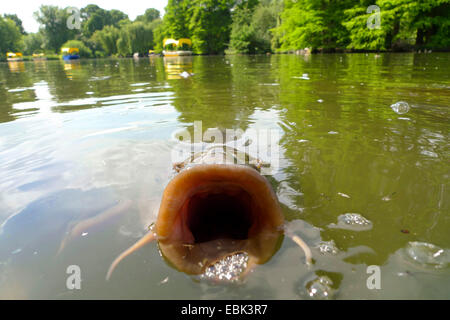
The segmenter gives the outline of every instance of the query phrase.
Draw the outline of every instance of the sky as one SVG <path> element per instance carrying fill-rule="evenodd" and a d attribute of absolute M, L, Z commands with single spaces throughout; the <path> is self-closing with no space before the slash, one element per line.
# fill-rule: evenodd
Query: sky
<path fill-rule="evenodd" d="M 33 19 L 33 13 L 39 10 L 40 5 L 55 5 L 63 8 L 68 7 L 76 7 L 80 9 L 89 4 L 95 4 L 102 8 L 107 10 L 116 9 L 126 13 L 132 21 L 139 15 L 143 14 L 147 8 L 154 8 L 160 11 L 162 16 L 164 13 L 164 8 L 167 4 L 168 0 L 71 0 L 20 0 L 14 1 L 4 0 L 0 0 L 0 14 L 2 15 L 6 13 L 11 14 L 16 14 L 22 20 L 23 26 L 26 32 L 37 32 L 39 28 L 39 24 Z"/>

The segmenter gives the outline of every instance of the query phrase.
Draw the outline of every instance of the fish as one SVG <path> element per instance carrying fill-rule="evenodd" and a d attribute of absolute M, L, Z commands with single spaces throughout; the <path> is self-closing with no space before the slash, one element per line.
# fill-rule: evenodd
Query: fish
<path fill-rule="evenodd" d="M 106 281 L 110 280 L 114 271 L 122 260 L 139 249 L 152 242 L 157 241 L 162 257 L 178 270 L 190 275 L 196 275 L 215 281 L 235 281 L 241 279 L 257 266 L 268 262 L 278 249 L 284 235 L 288 236 L 304 250 L 307 266 L 312 264 L 311 251 L 305 242 L 286 227 L 284 216 L 276 195 L 267 179 L 258 170 L 266 164 L 255 158 L 239 155 L 237 150 L 223 146 L 216 146 L 204 152 L 197 153 L 183 162 L 173 164 L 174 175 L 163 191 L 156 220 L 153 227 L 138 241 L 119 255 L 111 264 L 106 275 Z M 237 159 L 246 159 L 245 164 L 238 163 Z"/>

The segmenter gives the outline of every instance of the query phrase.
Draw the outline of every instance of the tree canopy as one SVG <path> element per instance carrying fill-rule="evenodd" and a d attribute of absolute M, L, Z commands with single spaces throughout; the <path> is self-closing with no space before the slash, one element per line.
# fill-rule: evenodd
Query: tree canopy
<path fill-rule="evenodd" d="M 71 10 L 45 4 L 33 15 L 40 25 L 39 33 L 26 34 L 19 17 L 14 14 L 3 14 L 0 18 L 0 52 L 3 56 L 9 50 L 17 51 L 22 50 L 27 54 L 40 51 L 58 52 L 63 44 L 70 40 L 78 40 L 90 50 L 90 55 L 100 57 L 113 55 L 129 56 L 136 52 L 145 53 L 150 49 L 161 52 L 164 38 L 191 38 L 193 46 L 193 51 L 198 54 L 289 52 L 306 48 L 324 51 L 347 50 L 418 50 L 425 49 L 450 50 L 450 0 L 235 0 L 169 0 L 162 19 L 158 10 L 150 8 L 132 22 L 125 13 L 118 10 L 107 10 L 92 4 L 80 9 L 81 28 L 68 28 L 67 23 Z M 374 20 L 378 24 L 370 25 Z"/>

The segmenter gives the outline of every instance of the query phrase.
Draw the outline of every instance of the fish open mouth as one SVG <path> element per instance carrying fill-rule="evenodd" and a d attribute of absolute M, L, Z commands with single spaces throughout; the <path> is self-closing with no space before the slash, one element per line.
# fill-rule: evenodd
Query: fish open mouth
<path fill-rule="evenodd" d="M 249 256 L 246 265 L 263 263 L 269 259 L 276 250 L 280 237 L 281 229 L 284 219 L 276 197 L 267 180 L 252 168 L 239 165 L 221 164 L 202 164 L 185 170 L 178 174 L 165 189 L 155 229 L 158 236 L 159 246 L 164 257 L 179 270 L 191 274 L 202 274 L 208 268 L 227 257 L 233 257 L 233 254 L 243 252 Z"/>

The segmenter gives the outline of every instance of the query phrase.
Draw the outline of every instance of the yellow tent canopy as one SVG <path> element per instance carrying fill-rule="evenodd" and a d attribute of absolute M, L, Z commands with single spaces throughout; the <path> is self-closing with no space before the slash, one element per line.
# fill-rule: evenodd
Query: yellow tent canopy
<path fill-rule="evenodd" d="M 165 39 L 164 38 L 163 43 L 164 48 L 166 45 L 175 44 L 173 45 L 178 46 L 178 41 L 174 39 Z"/>
<path fill-rule="evenodd" d="M 193 45 L 192 44 L 192 41 L 190 39 L 184 38 L 180 38 L 178 41 L 178 46 L 183 46 L 181 45 L 185 44 L 189 46 Z"/>
<path fill-rule="evenodd" d="M 22 54 L 22 53 L 19 52 L 15 53 L 11 52 L 7 52 L 7 57 L 10 58 L 16 58 L 24 56 Z"/>
<path fill-rule="evenodd" d="M 69 54 L 75 54 L 79 53 L 79 49 L 77 48 L 62 48 L 61 51 L 62 53 Z"/>
<path fill-rule="evenodd" d="M 191 46 L 192 45 L 192 41 L 190 39 L 186 38 L 180 38 L 179 40 L 171 39 L 164 39 L 163 41 L 163 45 L 164 47 L 168 45 L 173 44 L 178 47 L 180 47 L 184 44 Z"/>

